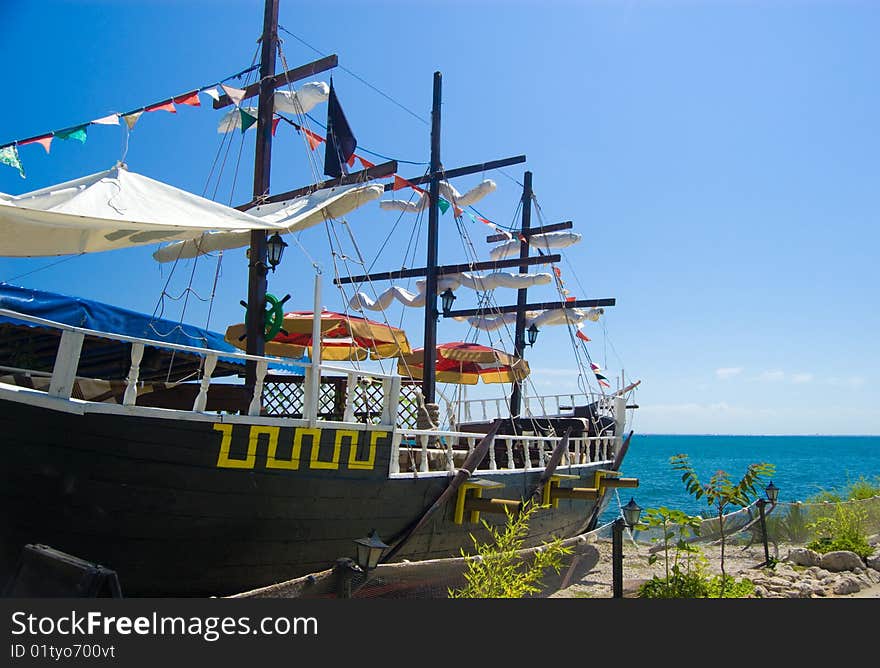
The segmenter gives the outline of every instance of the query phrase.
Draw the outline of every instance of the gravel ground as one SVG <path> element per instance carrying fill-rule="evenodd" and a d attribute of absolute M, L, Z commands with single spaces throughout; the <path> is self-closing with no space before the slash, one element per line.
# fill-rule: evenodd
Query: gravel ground
<path fill-rule="evenodd" d="M 612 598 L 612 553 L 610 540 L 599 540 L 594 545 L 599 549 L 600 557 L 598 564 L 579 581 L 572 585 L 551 595 L 551 598 Z M 655 575 L 663 576 L 665 572 L 665 563 L 661 552 L 657 561 L 652 565 L 648 563 L 650 554 L 647 545 L 636 545 L 624 538 L 623 581 L 625 597 L 633 597 L 640 584 Z M 745 577 L 751 578 L 764 560 L 763 545 L 744 546 L 740 545 L 726 545 L 725 550 L 725 569 L 728 575 L 733 575 L 738 580 Z M 708 570 L 720 574 L 720 545 L 702 546 L 704 555 L 709 561 Z M 880 583 L 851 594 L 830 596 L 827 598 L 880 598 Z M 784 558 L 788 552 L 787 546 L 779 546 L 778 551 L 779 558 Z"/>

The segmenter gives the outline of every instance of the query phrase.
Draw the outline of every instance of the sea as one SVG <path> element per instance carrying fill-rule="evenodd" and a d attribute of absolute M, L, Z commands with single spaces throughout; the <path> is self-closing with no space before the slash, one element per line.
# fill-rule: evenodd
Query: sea
<path fill-rule="evenodd" d="M 673 470 L 669 459 L 675 454 L 686 454 L 701 481 L 705 483 L 716 471 L 723 470 L 737 483 L 745 473 L 750 464 L 766 462 L 776 466 L 772 477 L 757 487 L 759 492 L 771 480 L 779 490 L 779 502 L 805 501 L 823 491 L 841 492 L 851 483 L 863 477 L 880 487 L 880 436 L 678 435 L 652 434 L 634 434 L 621 467 L 622 476 L 639 478 L 638 489 L 617 489 L 620 504 L 626 504 L 631 497 L 644 509 L 664 506 L 696 515 L 709 510 L 704 497 L 698 501 L 688 494 L 681 479 L 681 474 Z M 600 518 L 602 524 L 612 521 L 620 513 L 617 498 L 612 497 L 608 507 Z"/>

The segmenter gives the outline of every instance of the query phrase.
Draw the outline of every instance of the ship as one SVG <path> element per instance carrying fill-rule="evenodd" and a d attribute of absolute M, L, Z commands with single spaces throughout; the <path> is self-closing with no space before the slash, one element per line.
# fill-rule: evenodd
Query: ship
<path fill-rule="evenodd" d="M 625 433 L 635 383 L 620 375 L 615 389 L 585 353 L 584 323 L 597 320 L 616 300 L 569 298 L 557 274 L 528 274 L 530 267 L 559 263 L 556 250 L 576 241 L 571 222 L 532 226 L 532 173 L 524 172 L 521 225 L 513 231 L 496 226 L 487 240 L 501 243 L 489 258 L 444 265 L 438 259 L 439 218 L 448 207 L 459 218 L 469 205 L 492 190 L 488 182 L 460 195 L 450 179 L 525 162 L 525 155 L 457 168 L 445 168 L 440 159 L 441 73 L 434 73 L 430 168 L 422 176 L 402 178 L 395 160 L 349 172 L 354 155 L 332 86 L 311 82 L 294 91 L 293 85 L 338 65 L 334 55 L 276 74 L 278 0 L 266 0 L 258 81 L 244 88 L 215 88 L 214 109 L 233 107 L 224 122 L 243 133 L 252 118 L 257 133 L 253 201 L 233 209 L 141 175 L 121 163 L 102 173 L 18 195 L 0 195 L 0 255 L 18 257 L 62 256 L 160 244 L 153 258 L 175 264 L 211 251 L 247 247 L 248 277 L 245 320 L 220 333 L 81 297 L 0 284 L 0 422 L 2 430 L 0 585 L 13 580 L 27 546 L 43 545 L 115 571 L 125 596 L 229 596 L 324 571 L 352 553 L 356 541 L 370 535 L 383 546 L 382 563 L 420 562 L 459 557 L 531 501 L 542 505 L 531 521 L 525 547 L 582 535 L 594 527 L 618 489 L 638 486 L 621 468 L 632 433 Z M 403 188 L 412 200 L 386 200 L 382 208 L 428 214 L 425 267 L 334 277 L 334 285 L 355 285 L 358 290 L 335 312 L 322 308 L 322 274 L 316 271 L 311 305 L 269 293 L 269 275 L 283 255 L 286 235 L 337 217 Z M 274 121 L 281 119 L 305 133 L 304 92 L 329 103 L 325 142 L 331 178 L 286 193 L 268 193 Z M 526 392 L 530 369 L 524 353 L 541 328 L 555 324 L 570 330 L 573 347 L 572 375 L 599 381 L 595 389 L 547 396 Z M 390 302 L 425 311 L 421 347 L 410 345 L 410 335 L 389 323 Z M 443 317 L 471 326 L 461 340 L 437 343 L 437 319 Z M 476 341 L 479 334 L 512 330 L 510 351 Z M 454 309 L 455 293 L 464 285 L 480 297 L 474 309 Z M 467 389 L 487 382 L 502 390 L 498 398 L 467 397 Z M 528 289 L 549 284 L 557 290 L 548 301 L 528 302 Z M 416 294 L 381 282 L 421 276 Z M 396 370 L 382 373 L 358 362 L 396 359 Z M 517 291 L 516 304 L 498 304 L 492 295 L 509 287 Z M 255 112 L 242 104 L 257 97 Z"/>

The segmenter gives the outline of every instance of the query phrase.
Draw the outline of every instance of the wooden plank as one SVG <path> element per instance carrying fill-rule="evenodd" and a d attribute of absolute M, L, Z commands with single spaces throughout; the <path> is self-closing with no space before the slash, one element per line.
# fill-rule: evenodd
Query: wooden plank
<path fill-rule="evenodd" d="M 338 56 L 334 54 L 312 62 L 273 76 L 267 79 L 267 83 L 273 90 L 282 86 L 330 69 L 338 65 Z M 245 88 L 244 100 L 258 95 L 260 91 L 260 81 Z M 213 109 L 219 109 L 230 105 L 234 102 L 225 94 L 213 102 Z"/>
<path fill-rule="evenodd" d="M 526 304 L 523 308 L 526 310 L 544 310 L 566 308 L 599 307 L 610 306 L 614 306 L 616 301 L 613 297 L 608 299 L 592 299 L 578 300 L 571 302 L 547 302 Z M 447 314 L 440 314 L 446 317 L 454 317 L 479 315 L 485 313 L 496 314 L 514 312 L 518 309 L 518 305 L 512 305 L 508 306 L 489 306 L 482 308 L 452 311 Z M 521 260 L 516 260 L 517 264 Z"/>
<path fill-rule="evenodd" d="M 528 237 L 566 229 L 570 229 L 573 225 L 572 221 L 565 221 L 567 222 L 558 223 L 530 229 L 531 230 L 524 231 L 517 233 L 528 238 Z M 512 231 L 510 237 L 504 234 L 498 234 L 487 236 L 486 241 L 490 243 L 501 241 L 505 241 L 517 238 Z"/>
<path fill-rule="evenodd" d="M 259 204 L 280 202 L 309 194 L 315 191 L 340 185 L 347 185 L 388 176 L 396 172 L 398 166 L 396 161 L 389 161 L 372 167 L 339 177 L 271 196 L 260 202 L 255 200 L 236 207 L 237 210 L 246 211 L 259 205 Z"/>
<path fill-rule="evenodd" d="M 540 264 L 546 264 L 560 261 L 561 256 L 557 255 L 531 257 L 526 260 L 516 259 L 449 265 L 437 267 L 437 275 L 444 275 L 488 269 L 497 269 L 516 266 L 523 264 L 533 265 Z M 333 280 L 334 284 L 360 283 L 369 280 L 391 280 L 399 278 L 426 276 L 426 268 L 416 268 L 349 277 L 343 277 Z"/>
<path fill-rule="evenodd" d="M 513 157 L 457 168 L 442 171 L 440 175 L 441 179 L 446 180 L 460 176 L 486 171 L 525 162 L 527 156 L 522 155 Z M 430 182 L 431 177 L 430 173 L 414 178 L 406 179 L 410 184 L 417 185 Z M 393 184 L 386 184 L 385 189 L 386 192 L 393 189 Z"/>

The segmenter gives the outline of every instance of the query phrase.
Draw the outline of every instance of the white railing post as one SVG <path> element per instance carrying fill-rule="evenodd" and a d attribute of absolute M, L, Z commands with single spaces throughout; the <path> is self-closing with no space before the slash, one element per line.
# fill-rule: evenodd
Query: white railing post
<path fill-rule="evenodd" d="M 513 444 L 510 438 L 505 439 L 506 443 L 506 447 L 508 462 L 507 468 L 511 469 L 515 469 L 515 465 L 513 455 Z"/>
<path fill-rule="evenodd" d="M 135 405 L 137 396 L 137 385 L 139 377 L 139 368 L 144 352 L 144 344 L 140 343 L 133 343 L 131 350 L 131 364 L 128 375 L 126 379 L 126 388 L 123 399 L 123 405 L 131 406 Z"/>
<path fill-rule="evenodd" d="M 62 334 L 59 344 L 50 383 L 49 394 L 56 397 L 70 398 L 74 384 L 84 337 L 82 333 L 65 330 Z"/>
<path fill-rule="evenodd" d="M 217 364 L 217 355 L 207 355 L 204 362 L 203 375 L 201 380 L 199 392 L 194 402 L 193 411 L 201 412 L 204 411 L 207 403 L 207 397 L 212 374 Z"/>
<path fill-rule="evenodd" d="M 453 438 L 448 436 L 446 438 L 447 447 L 446 451 L 447 461 L 447 470 L 452 473 L 456 472 L 455 471 L 454 461 L 453 442 Z"/>
<path fill-rule="evenodd" d="M 523 449 L 524 459 L 524 469 L 529 471 L 532 467 L 532 463 L 530 458 L 529 447 L 529 440 L 525 439 L 521 441 Z"/>
<path fill-rule="evenodd" d="M 402 432 L 395 430 L 392 439 L 390 457 L 390 474 L 400 473 L 400 447 L 402 436 Z"/>
<path fill-rule="evenodd" d="M 494 441 L 489 447 L 489 470 L 497 470 L 497 466 L 495 454 L 495 445 Z"/>
<path fill-rule="evenodd" d="M 322 311 L 321 300 L 321 271 L 316 271 L 314 283 L 314 294 L 312 328 L 311 366 L 310 368 L 311 374 L 307 373 L 305 378 L 306 390 L 304 397 L 312 396 L 310 401 L 303 405 L 309 407 L 304 412 L 304 417 L 308 420 L 310 427 L 314 427 L 317 421 L 320 402 L 321 380 L 321 315 Z"/>
<path fill-rule="evenodd" d="M 252 416 L 256 416 L 260 415 L 263 385 L 269 362 L 265 360 L 261 360 L 256 363 L 256 375 L 255 379 L 254 392 L 248 411 L 248 415 Z"/>
<path fill-rule="evenodd" d="M 419 435 L 419 439 L 421 446 L 421 459 L 419 468 L 420 472 L 429 472 L 428 455 L 428 448 L 429 436 L 425 435 Z"/>
<path fill-rule="evenodd" d="M 384 378 L 382 382 L 383 390 L 383 401 L 382 424 L 394 427 L 397 421 L 402 380 L 400 376 L 393 376 L 389 378 Z"/>
<path fill-rule="evenodd" d="M 346 398 L 343 419 L 344 422 L 354 422 L 354 406 L 355 394 L 357 389 L 358 379 L 358 374 L 355 372 L 348 372 L 347 377 Z"/>

